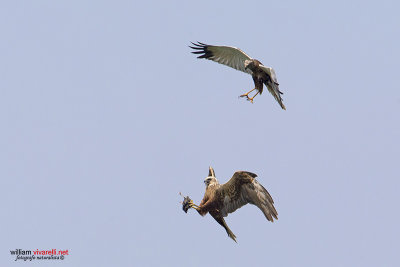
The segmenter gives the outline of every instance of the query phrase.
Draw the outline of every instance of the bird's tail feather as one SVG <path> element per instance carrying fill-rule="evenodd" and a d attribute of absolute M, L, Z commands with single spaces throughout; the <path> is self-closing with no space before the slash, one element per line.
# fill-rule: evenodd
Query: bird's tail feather
<path fill-rule="evenodd" d="M 229 237 L 231 238 L 236 242 L 237 242 L 236 239 L 236 237 L 230 229 L 226 226 L 225 229 Z"/>
<path fill-rule="evenodd" d="M 220 225 L 224 227 L 229 237 L 233 239 L 236 243 L 236 237 L 233 233 L 229 228 L 226 223 L 223 217 L 219 217 L 219 218 L 214 217 L 214 218 Z"/>
<path fill-rule="evenodd" d="M 280 90 L 279 92 L 279 85 L 272 81 L 270 81 L 266 83 L 265 84 L 268 90 L 273 96 L 279 104 L 280 105 L 282 109 L 286 110 L 286 108 L 282 101 L 282 99 L 280 95 L 283 94 Z"/>

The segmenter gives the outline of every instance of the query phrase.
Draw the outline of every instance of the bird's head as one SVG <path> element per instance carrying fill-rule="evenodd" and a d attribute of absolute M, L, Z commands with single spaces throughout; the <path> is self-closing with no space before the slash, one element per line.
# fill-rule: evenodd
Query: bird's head
<path fill-rule="evenodd" d="M 252 60 L 246 60 L 245 59 L 244 64 L 245 69 L 247 69 L 251 66 Z"/>
<path fill-rule="evenodd" d="M 204 182 L 206 186 L 207 187 L 211 185 L 211 186 L 220 184 L 218 182 L 218 181 L 215 176 L 215 173 L 212 167 L 210 165 L 209 169 L 209 173 L 208 177 L 205 178 Z"/>

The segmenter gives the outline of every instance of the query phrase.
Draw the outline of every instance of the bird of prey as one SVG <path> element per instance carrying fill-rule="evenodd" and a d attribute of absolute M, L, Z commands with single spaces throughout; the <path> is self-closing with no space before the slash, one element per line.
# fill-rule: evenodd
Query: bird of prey
<path fill-rule="evenodd" d="M 225 46 L 220 46 L 208 45 L 200 42 L 196 43 L 192 42 L 193 46 L 188 46 L 196 51 L 191 52 L 199 55 L 198 58 L 203 58 L 214 61 L 218 63 L 226 65 L 235 69 L 252 75 L 255 86 L 255 88 L 244 94 L 240 95 L 240 97 L 245 97 L 252 103 L 255 96 L 259 94 L 261 95 L 263 91 L 263 85 L 264 83 L 269 91 L 280 105 L 282 109 L 286 110 L 280 95 L 283 94 L 279 89 L 279 84 L 278 84 L 275 72 L 273 68 L 265 66 L 259 61 L 250 57 L 241 50 L 235 47 Z M 257 89 L 257 93 L 253 97 L 249 97 L 249 93 Z"/>
<path fill-rule="evenodd" d="M 273 222 L 274 218 L 277 219 L 278 214 L 274 206 L 274 201 L 266 189 L 255 179 L 257 175 L 253 173 L 245 171 L 239 171 L 235 172 L 230 180 L 226 183 L 221 185 L 215 177 L 215 173 L 212 167 L 209 167 L 209 176 L 205 178 L 204 182 L 206 186 L 206 191 L 203 199 L 199 205 L 194 204 L 192 200 L 188 203 L 188 207 L 196 209 L 200 215 L 204 216 L 208 213 L 223 227 L 224 227 L 229 237 L 233 239 L 236 243 L 236 237 L 227 225 L 224 219 L 228 214 L 233 212 L 245 205 L 249 203 L 257 206 L 263 213 L 268 221 Z"/>

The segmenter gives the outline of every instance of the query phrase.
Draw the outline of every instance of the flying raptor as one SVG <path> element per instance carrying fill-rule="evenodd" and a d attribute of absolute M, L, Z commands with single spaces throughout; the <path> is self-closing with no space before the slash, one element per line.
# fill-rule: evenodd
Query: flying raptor
<path fill-rule="evenodd" d="M 206 191 L 200 205 L 196 205 L 188 196 L 183 203 L 183 208 L 186 212 L 188 208 L 194 208 L 200 215 L 204 216 L 208 213 L 223 227 L 224 227 L 229 237 L 233 239 L 236 243 L 236 237 L 227 225 L 224 219 L 228 214 L 233 212 L 245 205 L 249 203 L 257 206 L 263 213 L 267 219 L 267 220 L 272 222 L 276 219 L 278 214 L 274 206 L 274 201 L 266 189 L 255 179 L 257 175 L 253 173 L 245 171 L 237 171 L 227 183 L 221 185 L 215 177 L 215 173 L 212 167 L 209 167 L 209 176 L 205 178 L 204 182 L 206 186 Z"/>
<path fill-rule="evenodd" d="M 214 61 L 218 63 L 226 65 L 235 69 L 252 75 L 255 86 L 255 88 L 244 94 L 240 95 L 240 97 L 245 97 L 253 103 L 254 97 L 259 94 L 261 95 L 263 91 L 263 86 L 264 84 L 280 105 L 282 109 L 286 110 L 281 97 L 282 92 L 280 91 L 275 72 L 273 68 L 265 66 L 259 61 L 250 57 L 241 50 L 235 47 L 225 46 L 218 46 L 208 45 L 200 42 L 196 43 L 192 42 L 193 46 L 188 46 L 196 51 L 191 52 L 199 55 L 198 58 L 203 58 Z M 257 90 L 256 94 L 252 97 L 249 97 L 249 93 L 255 90 Z"/>

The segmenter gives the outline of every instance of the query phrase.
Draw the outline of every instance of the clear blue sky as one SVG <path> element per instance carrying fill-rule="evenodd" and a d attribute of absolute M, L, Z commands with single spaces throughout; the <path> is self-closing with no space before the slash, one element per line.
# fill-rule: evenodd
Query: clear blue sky
<path fill-rule="evenodd" d="M 0 5 L 0 123 L 0 150 L 1 266 L 26 266 L 30 263 L 13 262 L 9 249 L 69 249 L 70 255 L 62 262 L 34 262 L 38 266 L 302 266 L 399 266 L 400 108 L 399 67 L 400 25 L 398 1 L 279 1 L 192 1 L 3 1 Z M 179 192 L 189 195 L 197 203 L 201 200 L 209 165 L 213 166 L 221 183 L 227 181 L 237 169 L 255 172 L 274 198 L 279 215 L 278 222 L 269 223 L 255 206 L 245 206 L 225 219 L 237 237 L 238 245 L 229 239 L 224 230 L 209 215 L 203 218 L 192 210 L 185 214 L 181 209 Z M 275 69 L 287 111 L 283 111 L 268 92 L 256 97 L 254 105 L 237 97 L 254 87 L 249 75 L 209 61 L 196 59 L 188 47 L 190 41 L 235 46 Z"/>

